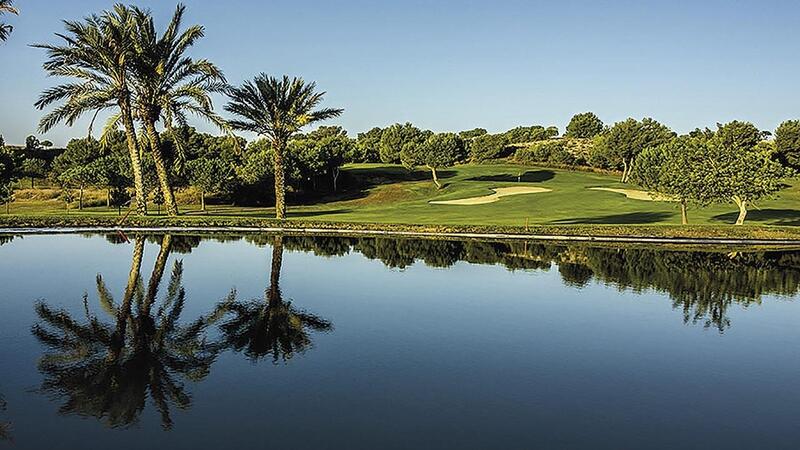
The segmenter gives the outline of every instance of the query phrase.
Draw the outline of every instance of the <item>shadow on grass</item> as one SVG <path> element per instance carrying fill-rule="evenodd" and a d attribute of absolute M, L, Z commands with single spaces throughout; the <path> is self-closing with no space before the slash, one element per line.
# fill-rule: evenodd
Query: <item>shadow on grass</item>
<path fill-rule="evenodd" d="M 764 222 L 769 225 L 796 226 L 800 225 L 800 210 L 786 209 L 755 209 L 748 211 L 745 223 L 750 222 Z M 735 223 L 738 216 L 738 211 L 716 215 L 711 218 L 712 221 L 721 222 L 731 224 Z"/>
<path fill-rule="evenodd" d="M 290 197 L 289 205 L 313 205 L 344 201 L 356 200 L 367 197 L 370 190 L 382 185 L 386 185 L 407 182 L 432 181 L 431 171 L 425 170 L 418 170 L 410 171 L 402 167 L 382 167 L 380 168 L 356 168 L 342 171 L 341 188 L 337 193 L 329 192 L 310 193 L 299 195 L 294 195 Z M 458 172 L 450 170 L 437 171 L 437 178 L 445 180 L 456 176 Z"/>
<path fill-rule="evenodd" d="M 318 211 L 292 211 L 290 208 L 287 212 L 287 216 L 290 218 L 298 218 L 319 216 L 323 216 L 341 214 L 349 213 L 354 212 L 350 209 L 341 209 Z"/>
<path fill-rule="evenodd" d="M 534 171 L 527 171 L 519 175 L 505 174 L 482 176 L 475 177 L 467 179 L 466 181 L 479 181 L 502 182 L 533 182 L 537 183 L 552 180 L 555 176 L 555 172 L 548 170 L 538 170 Z"/>
<path fill-rule="evenodd" d="M 674 214 L 663 212 L 638 212 L 634 213 L 628 213 L 586 218 L 578 218 L 562 219 L 550 222 L 554 224 L 636 224 L 657 223 L 671 218 Z"/>

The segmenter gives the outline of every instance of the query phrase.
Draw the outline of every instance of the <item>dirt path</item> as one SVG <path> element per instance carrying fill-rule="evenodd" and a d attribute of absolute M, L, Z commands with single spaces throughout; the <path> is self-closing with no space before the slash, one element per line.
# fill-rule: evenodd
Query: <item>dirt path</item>
<path fill-rule="evenodd" d="M 493 203 L 504 197 L 516 195 L 550 192 L 553 190 L 545 188 L 527 186 L 529 187 L 511 187 L 495 188 L 491 189 L 495 193 L 486 196 L 474 197 L 464 199 L 441 201 L 430 201 L 431 204 L 454 205 L 476 205 Z"/>

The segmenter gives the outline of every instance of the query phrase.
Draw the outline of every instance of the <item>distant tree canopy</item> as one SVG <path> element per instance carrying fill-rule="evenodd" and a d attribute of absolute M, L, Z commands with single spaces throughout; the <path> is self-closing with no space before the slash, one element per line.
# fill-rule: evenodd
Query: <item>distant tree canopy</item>
<path fill-rule="evenodd" d="M 800 120 L 788 120 L 780 124 L 775 133 L 775 149 L 780 160 L 783 164 L 796 169 L 800 169 Z"/>
<path fill-rule="evenodd" d="M 602 121 L 592 112 L 587 112 L 574 115 L 566 128 L 565 136 L 575 138 L 592 138 L 599 134 L 603 131 L 604 125 Z"/>
<path fill-rule="evenodd" d="M 417 151 L 411 147 L 420 146 L 433 132 L 428 131 L 423 131 L 409 123 L 401 124 L 397 123 L 383 130 L 380 143 L 380 158 L 383 163 L 400 163 L 400 153 L 405 149 L 411 152 Z"/>
<path fill-rule="evenodd" d="M 326 176 L 330 177 L 334 192 L 339 188 L 337 184 L 341 166 L 345 163 L 348 155 L 352 155 L 356 145 L 354 141 L 347 136 L 347 132 L 341 126 L 321 126 L 316 130 L 303 135 L 299 135 L 290 142 L 289 151 L 294 154 L 301 177 L 306 181 L 310 181 L 315 191 L 317 187 L 317 177 Z"/>
<path fill-rule="evenodd" d="M 431 135 L 419 146 L 406 146 L 401 153 L 401 160 L 406 167 L 411 168 L 418 166 L 423 166 L 429 169 L 432 175 L 434 183 L 439 190 L 442 186 L 438 179 L 437 170 L 452 166 L 458 162 L 464 160 L 466 156 L 463 139 L 453 133 L 441 133 Z"/>
<path fill-rule="evenodd" d="M 641 121 L 631 118 L 617 123 L 598 137 L 596 144 L 596 151 L 601 152 L 614 169 L 623 169 L 621 181 L 627 182 L 634 159 L 644 150 L 649 147 L 655 147 L 672 139 L 676 135 L 669 128 L 650 118 L 645 118 Z"/>
<path fill-rule="evenodd" d="M 381 141 L 383 129 L 379 127 L 374 127 L 366 132 L 357 134 L 356 144 L 352 148 L 350 154 L 346 156 L 347 162 L 376 163 L 381 161 L 380 155 Z"/>

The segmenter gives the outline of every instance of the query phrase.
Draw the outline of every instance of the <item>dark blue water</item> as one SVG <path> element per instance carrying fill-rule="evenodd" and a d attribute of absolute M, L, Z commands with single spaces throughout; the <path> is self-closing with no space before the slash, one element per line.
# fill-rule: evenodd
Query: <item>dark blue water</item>
<path fill-rule="evenodd" d="M 800 301 L 800 252 L 711 252 L 448 241 L 252 236 L 209 239 L 190 236 L 85 236 L 18 236 L 0 248 L 0 447 L 23 449 L 420 448 L 799 448 L 800 444 Z"/>

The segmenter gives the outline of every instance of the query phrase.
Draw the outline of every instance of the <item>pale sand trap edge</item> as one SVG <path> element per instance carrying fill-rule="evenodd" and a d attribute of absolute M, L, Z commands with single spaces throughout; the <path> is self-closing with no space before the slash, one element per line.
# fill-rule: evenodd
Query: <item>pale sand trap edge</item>
<path fill-rule="evenodd" d="M 622 194 L 630 199 L 648 201 L 675 201 L 666 196 L 657 194 L 653 195 L 645 191 L 630 189 L 598 187 L 592 187 L 591 190 L 605 191 Z"/>
<path fill-rule="evenodd" d="M 551 192 L 553 190 L 539 187 L 504 187 L 502 188 L 494 188 L 490 189 L 495 193 L 489 195 L 456 200 L 440 201 L 430 201 L 429 204 L 456 205 L 476 205 L 493 203 L 504 197 L 516 195 L 527 194 Z"/>

